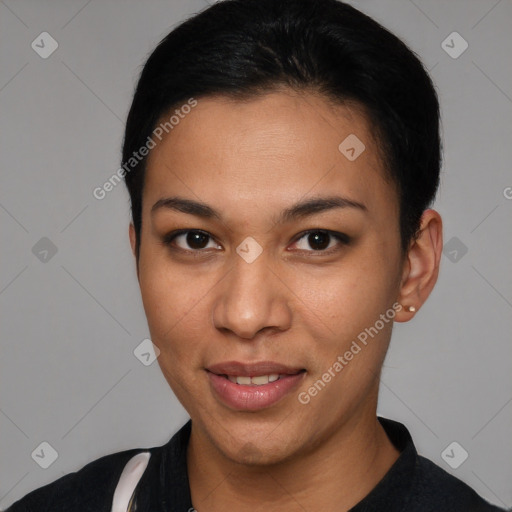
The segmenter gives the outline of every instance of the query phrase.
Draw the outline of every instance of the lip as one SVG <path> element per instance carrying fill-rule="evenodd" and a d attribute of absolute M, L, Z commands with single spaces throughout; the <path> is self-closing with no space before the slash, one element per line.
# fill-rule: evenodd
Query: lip
<path fill-rule="evenodd" d="M 214 394 L 224 404 L 233 410 L 256 411 L 270 407 L 278 402 L 298 387 L 306 373 L 304 369 L 291 367 L 270 361 L 266 361 L 255 363 L 242 363 L 233 361 L 213 365 L 206 369 L 210 384 Z M 258 375 L 268 375 L 271 374 L 280 374 L 279 380 L 262 385 L 240 385 L 227 379 L 226 375 L 246 376 L 250 377 Z"/>
<path fill-rule="evenodd" d="M 251 376 L 274 374 L 286 374 L 290 375 L 298 373 L 305 369 L 298 367 L 287 366 L 273 361 L 263 361 L 255 363 L 244 363 L 236 361 L 228 361 L 226 362 L 218 363 L 205 368 L 213 374 L 222 375 Z"/>

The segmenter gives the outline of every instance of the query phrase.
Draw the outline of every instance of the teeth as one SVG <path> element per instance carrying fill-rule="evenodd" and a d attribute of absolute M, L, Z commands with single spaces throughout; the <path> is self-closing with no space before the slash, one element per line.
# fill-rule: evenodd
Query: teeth
<path fill-rule="evenodd" d="M 264 385 L 270 383 L 268 382 L 273 382 L 279 379 L 279 374 L 269 374 L 271 375 L 252 376 L 254 377 L 242 376 L 232 376 L 230 375 L 226 377 L 232 382 L 241 385 Z"/>
<path fill-rule="evenodd" d="M 251 383 L 257 385 L 261 385 L 268 384 L 269 382 L 269 376 L 267 375 L 264 375 L 260 376 L 255 376 L 250 379 Z"/>

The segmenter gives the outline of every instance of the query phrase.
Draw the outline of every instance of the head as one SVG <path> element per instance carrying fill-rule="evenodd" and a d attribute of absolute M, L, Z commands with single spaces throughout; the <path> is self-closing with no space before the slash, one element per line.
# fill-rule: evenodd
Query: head
<path fill-rule="evenodd" d="M 390 340 L 393 321 L 408 321 L 413 315 L 402 306 L 420 307 L 436 282 L 441 246 L 441 220 L 430 207 L 438 187 L 440 164 L 439 107 L 433 84 L 416 56 L 396 37 L 356 9 L 334 0 L 228 0 L 214 5 L 177 27 L 160 43 L 144 65 L 127 121 L 122 158 L 132 207 L 130 234 L 144 306 L 153 342 L 160 349 L 159 364 L 172 389 L 213 446 L 228 457 L 242 462 L 263 463 L 283 461 L 317 445 L 344 423 L 375 412 L 379 375 Z M 218 397 L 219 376 L 233 360 L 245 364 L 268 362 L 280 363 L 295 375 L 292 391 L 266 407 L 242 407 Z M 233 369 L 229 372 L 273 373 L 260 368 Z"/>

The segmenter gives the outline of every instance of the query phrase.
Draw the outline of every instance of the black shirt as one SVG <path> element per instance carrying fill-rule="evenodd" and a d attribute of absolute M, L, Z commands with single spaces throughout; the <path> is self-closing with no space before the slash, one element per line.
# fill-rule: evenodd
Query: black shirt
<path fill-rule="evenodd" d="M 138 512 L 190 512 L 194 510 L 191 501 L 187 472 L 186 451 L 191 429 L 190 419 L 165 445 L 146 449 L 132 449 L 104 456 L 88 464 L 79 470 L 31 492 L 8 508 L 6 512 L 110 512 L 115 488 L 126 463 L 137 453 L 148 451 L 152 454 L 137 487 L 133 507 Z M 409 431 L 403 424 L 389 419 L 378 417 L 389 438 L 401 453 L 398 458 L 382 479 L 365 498 L 348 512 L 498 512 L 502 510 L 488 503 L 467 485 L 427 459 L 418 455 Z M 199 512 L 206 512 L 199 507 Z"/>

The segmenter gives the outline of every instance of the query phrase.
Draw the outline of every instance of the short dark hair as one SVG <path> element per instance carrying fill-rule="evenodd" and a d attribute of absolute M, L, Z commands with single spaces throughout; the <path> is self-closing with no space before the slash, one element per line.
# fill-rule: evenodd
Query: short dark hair
<path fill-rule="evenodd" d="M 441 162 L 441 144 L 439 132 L 439 103 L 433 83 L 419 59 L 402 41 L 374 20 L 351 6 L 336 0 L 225 0 L 208 8 L 177 26 L 160 42 L 143 67 L 127 120 L 122 154 L 123 162 L 127 162 L 147 141 L 163 115 L 191 98 L 222 95 L 241 99 L 261 95 L 283 86 L 298 90 L 313 90 L 340 104 L 349 102 L 362 106 L 377 136 L 387 175 L 398 188 L 401 244 L 404 252 L 417 235 L 422 213 L 433 202 L 438 187 Z M 136 256 L 139 252 L 142 220 L 142 203 L 146 158 L 141 158 L 125 176 L 131 202 L 132 218 L 137 236 Z"/>

